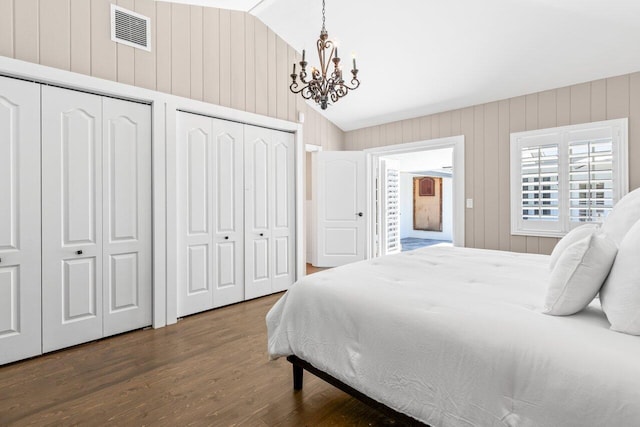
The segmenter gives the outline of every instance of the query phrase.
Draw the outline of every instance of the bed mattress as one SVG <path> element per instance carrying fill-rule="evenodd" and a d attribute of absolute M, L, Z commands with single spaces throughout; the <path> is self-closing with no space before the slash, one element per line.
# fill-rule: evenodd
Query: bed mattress
<path fill-rule="evenodd" d="M 274 306 L 267 315 L 268 349 L 271 358 L 295 355 L 385 405 L 435 427 L 461 426 L 640 426 L 640 338 L 611 331 L 597 300 L 576 316 L 556 317 L 541 313 L 549 272 L 549 256 L 462 248 L 432 247 L 344 266 L 305 277 L 293 286 Z"/>

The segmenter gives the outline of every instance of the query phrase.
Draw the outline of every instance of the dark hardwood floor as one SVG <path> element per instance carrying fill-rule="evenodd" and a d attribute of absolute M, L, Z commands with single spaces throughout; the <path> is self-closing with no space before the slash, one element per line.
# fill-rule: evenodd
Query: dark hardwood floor
<path fill-rule="evenodd" d="M 5 366 L 0 368 L 0 426 L 36 425 L 200 426 L 316 426 L 374 426 L 399 424 L 306 372 L 304 390 L 295 393 L 292 388 L 291 365 L 283 359 L 271 363 L 267 358 L 265 316 L 280 294 L 190 316 L 169 327 L 136 331 Z"/>

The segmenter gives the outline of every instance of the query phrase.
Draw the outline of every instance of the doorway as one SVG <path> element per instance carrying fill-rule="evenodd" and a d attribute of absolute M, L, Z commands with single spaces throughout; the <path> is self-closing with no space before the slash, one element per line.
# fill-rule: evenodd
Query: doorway
<path fill-rule="evenodd" d="M 370 164 L 371 210 L 375 213 L 371 226 L 371 256 L 380 256 L 435 245 L 447 245 L 464 246 L 464 136 L 458 136 L 425 141 L 381 147 L 369 150 Z"/>
<path fill-rule="evenodd" d="M 380 222 L 379 227 L 384 228 L 380 234 L 387 237 L 383 241 L 387 246 L 385 253 L 403 252 L 433 245 L 452 245 L 453 235 L 453 148 L 448 147 L 379 157 L 379 170 L 383 172 L 378 179 L 385 182 L 381 185 Z"/>

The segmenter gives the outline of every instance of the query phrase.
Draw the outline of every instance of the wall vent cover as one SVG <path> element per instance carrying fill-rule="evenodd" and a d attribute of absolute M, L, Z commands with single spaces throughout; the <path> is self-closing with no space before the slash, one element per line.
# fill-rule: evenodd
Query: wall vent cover
<path fill-rule="evenodd" d="M 150 26 L 151 28 L 150 18 L 145 16 L 123 8 L 111 3 L 111 37 L 112 41 L 148 51 L 151 51 L 151 37 Z"/>

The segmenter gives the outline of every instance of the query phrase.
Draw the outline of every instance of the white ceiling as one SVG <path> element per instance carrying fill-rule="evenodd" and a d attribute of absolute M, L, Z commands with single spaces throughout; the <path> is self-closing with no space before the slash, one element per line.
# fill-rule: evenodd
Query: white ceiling
<path fill-rule="evenodd" d="M 160 1 L 175 3 L 188 4 L 220 8 L 233 10 L 248 11 L 252 9 L 264 0 L 155 0 Z"/>
<path fill-rule="evenodd" d="M 478 104 L 640 70 L 640 1 L 636 0 L 379 0 L 326 0 L 326 25 L 330 38 L 339 40 L 341 56 L 350 63 L 350 52 L 356 52 L 362 86 L 322 113 L 344 130 L 349 130 Z M 246 0 L 247 8 L 297 50 L 307 49 L 308 66 L 318 65 L 317 55 L 312 52 L 321 27 L 321 0 Z M 207 3 L 219 8 L 230 1 L 212 0 Z"/>

